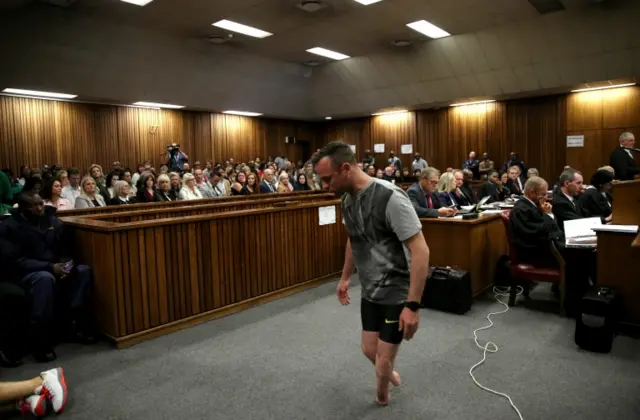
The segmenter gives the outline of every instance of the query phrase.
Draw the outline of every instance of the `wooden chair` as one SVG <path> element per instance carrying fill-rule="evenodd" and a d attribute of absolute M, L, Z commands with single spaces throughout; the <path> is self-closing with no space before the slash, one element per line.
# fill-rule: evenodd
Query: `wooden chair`
<path fill-rule="evenodd" d="M 529 297 L 529 282 L 538 282 L 551 283 L 559 286 L 560 293 L 560 304 L 561 312 L 564 312 L 565 288 L 565 261 L 552 241 L 550 244 L 550 249 L 552 254 L 557 261 L 558 267 L 537 267 L 531 264 L 518 262 L 517 250 L 514 244 L 509 218 L 509 212 L 503 212 L 501 215 L 505 228 L 509 250 L 509 266 L 511 278 L 511 286 L 508 306 L 514 306 L 517 293 L 517 286 L 522 283 L 524 297 Z"/>

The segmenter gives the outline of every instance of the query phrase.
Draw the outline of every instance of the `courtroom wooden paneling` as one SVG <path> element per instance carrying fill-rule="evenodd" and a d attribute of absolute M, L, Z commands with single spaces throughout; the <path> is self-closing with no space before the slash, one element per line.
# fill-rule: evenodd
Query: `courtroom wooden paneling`
<path fill-rule="evenodd" d="M 470 272 L 472 281 L 472 288 L 474 296 L 481 293 L 493 284 L 498 260 L 508 252 L 506 236 L 503 223 L 499 215 L 493 215 L 481 216 L 474 220 L 442 219 L 421 219 L 423 233 L 430 250 L 430 265 L 456 267 Z"/>
<path fill-rule="evenodd" d="M 165 326 L 168 331 L 228 313 L 229 308 L 243 309 L 249 303 L 258 304 L 264 296 L 271 300 L 278 292 L 289 293 L 340 272 L 343 263 L 346 233 L 341 223 L 319 226 L 318 206 L 335 205 L 337 220 L 341 220 L 340 201 L 335 199 L 325 203 L 308 203 L 280 209 L 260 209 L 128 223 L 116 223 L 85 218 L 65 218 L 64 222 L 71 231 L 78 245 L 75 259 L 94 268 L 96 296 L 96 310 L 101 331 L 123 346 L 162 333 Z"/>

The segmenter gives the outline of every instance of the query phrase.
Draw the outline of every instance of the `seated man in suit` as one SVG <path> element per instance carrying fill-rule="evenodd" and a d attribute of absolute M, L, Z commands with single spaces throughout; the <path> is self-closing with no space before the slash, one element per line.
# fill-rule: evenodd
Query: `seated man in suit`
<path fill-rule="evenodd" d="M 635 138 L 633 134 L 629 132 L 623 132 L 619 138 L 619 146 L 612 153 L 610 157 L 610 165 L 614 168 L 617 180 L 632 180 L 636 175 L 640 175 L 640 167 L 638 167 L 631 151 L 625 148 L 635 148 Z"/>
<path fill-rule="evenodd" d="M 510 191 L 512 195 L 519 196 L 523 195 L 524 184 L 522 180 L 521 175 L 520 167 L 516 165 L 512 165 L 508 170 L 508 177 L 507 186 Z"/>
<path fill-rule="evenodd" d="M 407 194 L 419 218 L 435 218 L 441 216 L 445 217 L 455 215 L 456 210 L 452 208 L 443 207 L 439 200 L 438 196 L 435 191 L 440 179 L 440 172 L 435 168 L 429 167 L 421 173 L 418 183 L 414 184 L 407 190 Z"/>
<path fill-rule="evenodd" d="M 553 213 L 557 221 L 560 228 L 564 231 L 564 222 L 568 220 L 574 220 L 584 218 L 585 216 L 578 199 L 583 187 L 583 178 L 580 172 L 573 170 L 566 170 L 561 174 L 559 182 L 559 188 L 554 195 L 552 201 L 553 209 Z M 611 214 L 603 219 L 603 223 L 611 221 Z"/>
<path fill-rule="evenodd" d="M 494 170 L 488 174 L 487 182 L 482 185 L 480 189 L 478 198 L 481 199 L 489 195 L 492 198 L 487 203 L 498 202 L 503 201 L 510 196 L 510 191 L 502 182 L 498 177 L 498 172 Z"/>
<path fill-rule="evenodd" d="M 553 212 L 553 207 L 546 200 L 548 185 L 546 181 L 539 177 L 532 177 L 526 182 L 522 197 L 510 212 L 510 225 L 513 241 L 518 257 L 518 263 L 528 263 L 540 268 L 548 267 L 552 268 L 557 267 L 557 263 L 551 251 L 551 243 L 554 244 L 565 260 L 565 275 L 567 295 L 566 294 L 565 308 L 570 316 L 574 313 L 580 298 L 585 293 L 589 286 L 589 275 L 595 280 L 595 253 L 588 249 L 565 249 L 565 239 L 564 234 L 556 222 Z"/>
<path fill-rule="evenodd" d="M 597 217 L 608 218 L 612 213 L 612 207 L 610 199 L 610 193 L 614 176 L 609 170 L 601 169 L 594 173 L 591 179 L 590 184 L 586 189 L 584 193 L 580 195 L 578 201 L 581 208 L 582 212 L 585 217 Z"/>
<path fill-rule="evenodd" d="M 260 193 L 275 193 L 277 189 L 275 183 L 274 177 L 274 173 L 272 169 L 265 169 L 263 172 L 263 179 L 260 183 L 259 187 L 260 189 Z"/>
<path fill-rule="evenodd" d="M 13 278 L 25 291 L 30 299 L 30 316 L 33 353 L 37 361 L 45 362 L 54 360 L 57 356 L 51 346 L 53 341 L 52 332 L 57 325 L 54 319 L 54 312 L 63 316 L 67 329 L 68 337 L 74 341 L 90 344 L 97 341 L 93 333 L 93 327 L 90 300 L 93 283 L 91 267 L 73 264 L 67 237 L 62 222 L 55 216 L 56 208 L 45 205 L 41 197 L 34 193 L 22 193 L 19 199 L 18 208 L 12 211 L 12 216 L 0 225 L 0 237 L 9 243 L 13 263 L 9 268 Z"/>
<path fill-rule="evenodd" d="M 466 170 L 454 170 L 453 174 L 456 181 L 456 187 L 455 193 L 457 201 L 460 206 L 467 206 L 472 204 L 476 202 L 474 193 L 473 193 L 470 182 L 473 178 L 473 174 L 470 170 L 464 169 Z M 464 175 L 466 171 L 468 175 Z M 470 177 L 466 180 L 466 176 Z"/>

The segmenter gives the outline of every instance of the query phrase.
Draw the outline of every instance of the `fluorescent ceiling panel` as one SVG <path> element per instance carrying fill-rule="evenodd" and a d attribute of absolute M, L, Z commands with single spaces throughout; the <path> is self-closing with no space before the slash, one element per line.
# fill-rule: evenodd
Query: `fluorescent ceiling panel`
<path fill-rule="evenodd" d="M 7 88 L 2 91 L 5 93 L 15 94 L 20 95 L 42 97 L 50 98 L 67 99 L 72 99 L 77 97 L 77 95 L 51 92 L 30 90 L 10 88 Z"/>
<path fill-rule="evenodd" d="M 370 5 L 381 1 L 383 0 L 354 0 L 357 2 L 364 5 Z"/>
<path fill-rule="evenodd" d="M 495 102 L 495 100 L 483 100 L 481 101 L 468 102 L 462 103 L 458 103 L 452 104 L 449 106 L 457 106 L 472 105 L 488 103 Z"/>
<path fill-rule="evenodd" d="M 600 87 L 588 88 L 572 90 L 571 92 L 577 93 L 578 92 L 582 92 L 600 90 L 608 89 L 625 87 L 632 86 L 636 85 L 636 83 L 626 83 L 624 84 L 612 85 Z"/>
<path fill-rule="evenodd" d="M 274 34 L 256 28 L 245 25 L 235 22 L 228 20 L 224 19 L 219 21 L 212 24 L 214 26 L 227 30 L 243 34 L 249 36 L 257 38 L 265 38 L 270 36 Z"/>
<path fill-rule="evenodd" d="M 141 102 L 136 102 L 132 104 L 134 105 L 144 107 L 157 108 L 178 109 L 184 108 L 184 106 L 176 105 L 162 103 L 158 103 L 139 101 Z"/>
<path fill-rule="evenodd" d="M 322 56 L 336 60 L 341 60 L 346 59 L 351 57 L 349 56 L 323 48 L 319 47 L 315 47 L 310 49 L 306 50 L 307 52 Z"/>
<path fill-rule="evenodd" d="M 238 115 L 243 116 L 247 116 L 251 117 L 260 116 L 262 115 L 262 113 L 243 111 L 227 110 L 229 111 L 223 111 L 224 114 Z"/>
<path fill-rule="evenodd" d="M 450 36 L 450 34 L 442 29 L 425 20 L 418 21 L 407 24 L 407 26 L 431 38 L 435 39 Z"/>
<path fill-rule="evenodd" d="M 329 116 L 328 116 L 324 118 L 327 120 L 331 120 L 333 118 Z"/>
<path fill-rule="evenodd" d="M 378 116 L 387 115 L 405 113 L 409 111 L 407 110 L 397 110 L 393 111 L 389 111 L 376 113 L 371 114 L 374 116 Z"/>
<path fill-rule="evenodd" d="M 144 6 L 148 4 L 154 0 L 121 0 L 121 1 L 132 4 L 140 6 Z"/>

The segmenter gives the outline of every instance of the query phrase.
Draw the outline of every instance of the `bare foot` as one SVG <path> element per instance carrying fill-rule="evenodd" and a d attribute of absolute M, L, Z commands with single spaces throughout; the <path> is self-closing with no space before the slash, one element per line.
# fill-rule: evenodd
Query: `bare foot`
<path fill-rule="evenodd" d="M 391 384 L 395 387 L 399 386 L 401 383 L 401 378 L 399 374 L 395 371 L 393 371 L 391 376 L 390 379 Z"/>
<path fill-rule="evenodd" d="M 389 397 L 387 394 L 386 398 L 380 398 L 379 395 L 376 399 L 376 404 L 378 404 L 380 406 L 387 406 L 389 402 Z"/>

